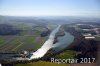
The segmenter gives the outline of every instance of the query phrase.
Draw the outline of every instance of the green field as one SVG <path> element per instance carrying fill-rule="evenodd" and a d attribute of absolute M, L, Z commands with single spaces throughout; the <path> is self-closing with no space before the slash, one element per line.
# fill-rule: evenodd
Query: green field
<path fill-rule="evenodd" d="M 29 35 L 25 36 L 9 36 L 9 39 L 8 36 L 0 36 L 0 51 L 19 51 L 25 50 L 32 51 L 36 50 L 42 46 L 45 41 L 46 41 L 47 37 L 42 37 L 35 35 Z M 2 50 L 2 49 L 3 49 L 4 50 Z"/>
<path fill-rule="evenodd" d="M 24 64 L 18 64 L 14 66 L 70 66 L 67 64 L 60 64 L 54 63 L 43 61 L 37 61 L 39 62 L 35 62 Z"/>
<path fill-rule="evenodd" d="M 0 44 L 1 46 L 4 42 L 4 40 L 1 36 L 0 38 Z"/>
<path fill-rule="evenodd" d="M 67 50 L 55 56 L 55 58 L 62 59 L 66 59 L 71 58 L 69 59 L 73 58 L 75 58 L 73 57 L 78 55 L 78 52 L 71 50 Z"/>
<path fill-rule="evenodd" d="M 42 29 L 44 29 L 45 31 L 44 27 L 40 27 L 38 25 L 38 28 L 35 28 L 33 28 L 31 24 L 23 23 L 14 23 L 10 24 L 12 25 L 22 30 L 21 31 L 21 32 L 15 35 L 0 35 L 0 51 L 13 51 L 14 52 L 26 50 L 29 51 L 35 51 L 42 46 L 47 39 L 47 35 L 46 37 L 41 37 L 40 35 Z M 41 30 L 38 30 L 39 27 L 40 28 L 41 28 Z"/>

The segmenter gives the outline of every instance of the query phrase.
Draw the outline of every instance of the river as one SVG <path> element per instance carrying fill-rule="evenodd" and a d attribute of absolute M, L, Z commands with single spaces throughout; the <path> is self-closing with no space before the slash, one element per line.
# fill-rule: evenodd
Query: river
<path fill-rule="evenodd" d="M 29 60 L 38 59 L 42 57 L 46 54 L 48 50 L 52 48 L 53 49 L 57 52 L 60 52 L 58 51 L 62 50 L 72 43 L 74 40 L 74 36 L 67 32 L 66 31 L 64 36 L 60 36 L 56 39 L 58 39 L 58 42 L 54 44 L 53 43 L 55 39 L 56 34 L 59 30 L 61 26 L 62 25 L 58 25 L 58 27 L 53 30 L 50 34 L 49 38 L 48 39 L 43 45 L 43 46 L 36 51 L 30 54 L 33 54 L 28 58 L 27 59 L 23 58 L 14 58 L 17 60 Z M 1 63 L 0 65 L 1 66 Z"/>
<path fill-rule="evenodd" d="M 53 44 L 55 37 L 56 33 L 58 32 L 60 27 L 62 26 L 60 25 L 52 31 L 48 39 L 43 45 L 42 47 L 37 50 L 37 51 L 32 53 L 32 56 L 28 59 L 30 60 L 34 59 L 38 59 L 42 57 L 46 54 L 48 50 L 52 48 L 53 49 L 57 52 L 60 52 L 58 51 L 62 50 L 72 43 L 74 40 L 74 36 L 67 32 L 66 31 L 64 36 L 62 36 L 58 37 L 58 42 L 54 44 Z"/>
<path fill-rule="evenodd" d="M 44 56 L 49 49 L 51 49 L 55 38 L 56 33 L 58 32 L 61 25 L 60 24 L 57 28 L 52 31 L 48 39 L 43 45 L 42 47 L 37 50 L 37 51 L 32 53 L 32 56 L 28 59 L 30 60 L 34 59 L 38 59 Z"/>
<path fill-rule="evenodd" d="M 74 41 L 74 36 L 67 32 L 66 31 L 64 36 L 61 36 L 57 38 L 58 42 L 54 44 L 53 43 L 52 49 L 53 49 L 57 52 L 58 52 L 64 49 Z"/>

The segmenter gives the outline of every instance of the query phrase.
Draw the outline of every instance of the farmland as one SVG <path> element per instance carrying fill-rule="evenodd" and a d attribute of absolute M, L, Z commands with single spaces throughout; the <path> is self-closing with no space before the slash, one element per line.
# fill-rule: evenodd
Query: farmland
<path fill-rule="evenodd" d="M 32 26 L 25 24 L 23 26 L 19 26 L 23 24 L 17 24 L 17 22 L 15 26 L 15 24 L 10 24 L 14 26 L 14 28 L 16 28 L 20 30 L 20 32 L 14 35 L 0 35 L 0 52 L 8 52 L 12 51 L 15 52 L 19 52 L 25 50 L 30 51 L 34 51 L 41 47 L 46 40 L 47 39 L 47 35 L 46 37 L 41 37 L 40 34 L 42 32 L 44 32 L 37 29 L 38 28 L 33 28 Z M 45 31 L 44 27 L 42 27 L 39 26 L 37 27 L 42 29 L 43 28 Z M 9 28 L 8 31 L 9 33 Z"/>
<path fill-rule="evenodd" d="M 34 35 L 31 35 L 27 36 L 0 36 L 1 37 L 0 40 L 0 51 L 17 51 L 28 50 L 35 50 L 39 48 L 40 46 L 41 48 L 41 46 L 44 42 L 46 38 L 47 37 L 40 38 L 42 37 Z M 8 38 L 10 39 L 7 39 Z M 39 39 L 41 40 L 38 40 Z M 2 49 L 3 49 L 4 50 L 2 50 Z"/>

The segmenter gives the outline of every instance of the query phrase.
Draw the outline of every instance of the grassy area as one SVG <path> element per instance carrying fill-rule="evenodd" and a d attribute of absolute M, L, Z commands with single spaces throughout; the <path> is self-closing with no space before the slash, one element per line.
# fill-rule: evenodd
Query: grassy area
<path fill-rule="evenodd" d="M 61 53 L 55 56 L 55 58 L 62 59 L 66 59 L 71 58 L 69 59 L 74 58 L 74 55 L 75 57 L 78 53 L 76 51 L 68 50 L 66 51 Z"/>
<path fill-rule="evenodd" d="M 3 44 L 5 40 L 1 37 L 0 38 L 0 45 L 2 45 Z"/>
<path fill-rule="evenodd" d="M 43 61 L 39 61 L 37 62 L 30 63 L 24 64 L 18 64 L 14 66 L 70 66 L 67 64 L 60 64 L 54 63 Z"/>
<path fill-rule="evenodd" d="M 100 41 L 100 36 L 95 36 L 96 40 L 95 38 L 96 41 Z"/>

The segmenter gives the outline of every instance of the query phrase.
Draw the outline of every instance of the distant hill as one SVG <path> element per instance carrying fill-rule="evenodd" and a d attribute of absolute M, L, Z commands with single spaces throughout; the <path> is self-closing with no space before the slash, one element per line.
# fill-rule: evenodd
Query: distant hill
<path fill-rule="evenodd" d="M 30 23 L 41 24 L 43 24 L 41 25 L 50 23 L 57 24 L 66 24 L 80 22 L 100 22 L 100 18 L 98 17 L 99 18 L 93 17 L 87 17 L 73 16 L 36 16 L 38 17 L 32 16 L 0 16 L 0 23 L 7 22 L 5 23 L 10 22 L 21 22 L 28 23 L 26 22 Z"/>

